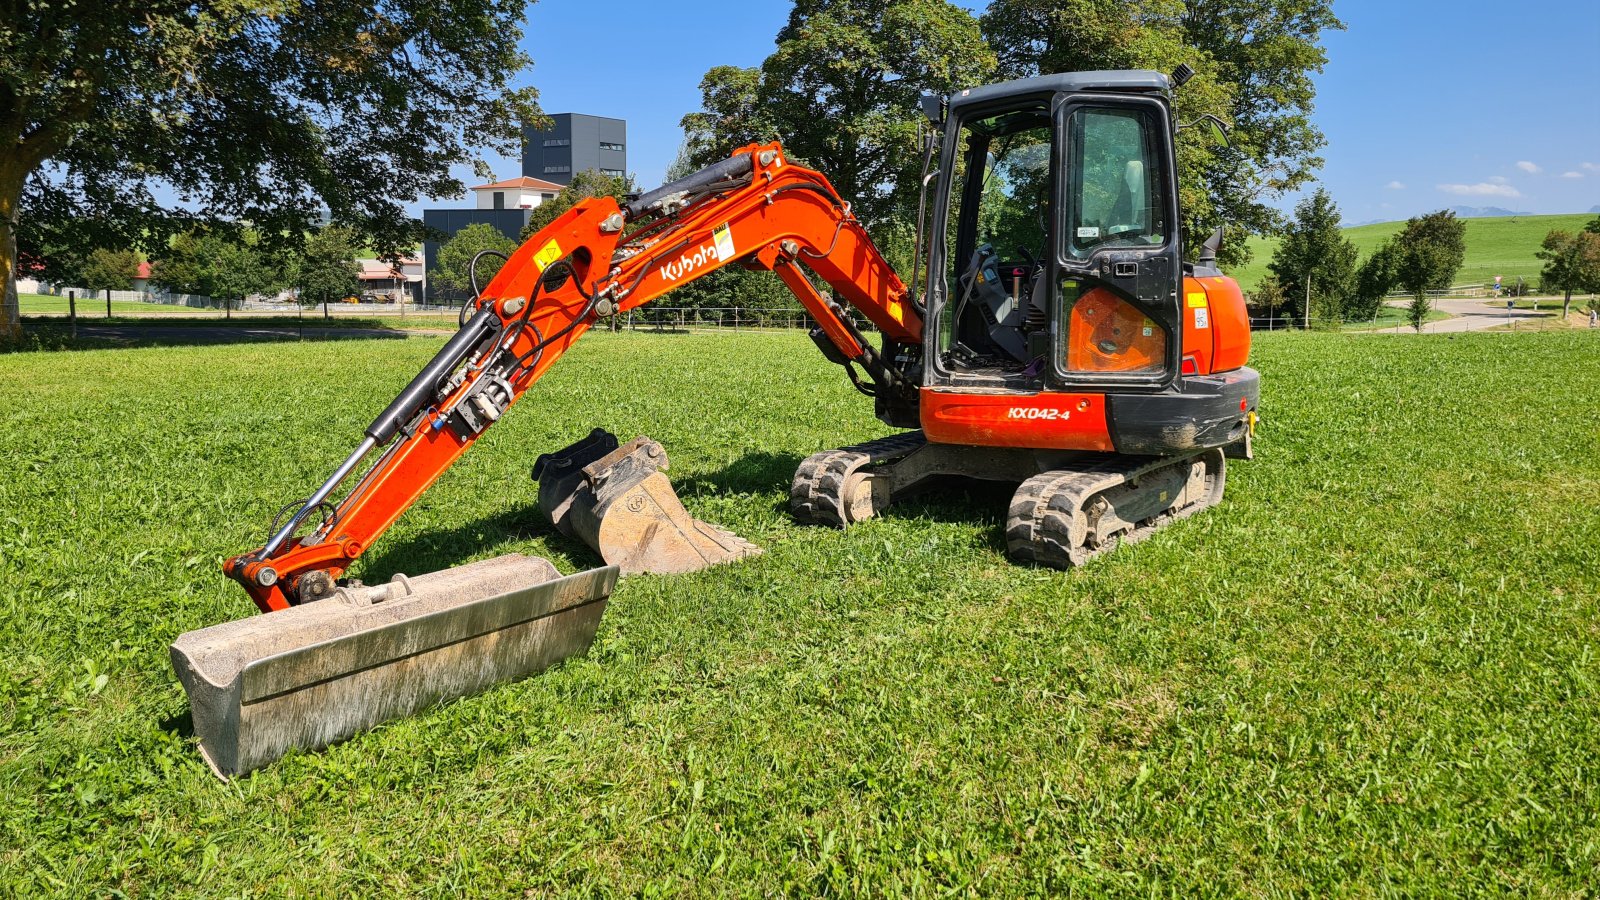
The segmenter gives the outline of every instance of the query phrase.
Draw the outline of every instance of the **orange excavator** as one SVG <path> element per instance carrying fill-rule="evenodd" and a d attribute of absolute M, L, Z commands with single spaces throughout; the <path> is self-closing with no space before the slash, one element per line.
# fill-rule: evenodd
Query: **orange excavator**
<path fill-rule="evenodd" d="M 1008 552 L 1016 561 L 1066 569 L 1220 501 L 1227 456 L 1249 456 L 1259 378 L 1245 363 L 1251 339 L 1241 290 L 1213 266 L 1221 231 L 1187 263 L 1181 253 L 1171 90 L 1189 75 L 1185 66 L 1171 77 L 1145 70 L 1056 74 L 923 98 L 929 124 L 912 286 L 904 285 L 825 175 L 793 162 L 778 144 L 748 145 L 715 165 L 621 203 L 605 197 L 582 201 L 520 246 L 463 312 L 461 328 L 368 427 L 358 447 L 310 497 L 285 507 L 263 546 L 224 563 L 265 615 L 186 633 L 172 646 L 173 663 L 188 692 L 203 755 L 222 777 L 251 770 L 296 747 L 319 747 L 396 716 L 543 668 L 589 645 L 619 573 L 684 572 L 759 552 L 749 542 L 689 515 L 665 478 L 665 448 L 644 436 L 623 445 L 603 429 L 536 462 L 540 507 L 553 526 L 594 546 L 608 565 L 564 578 L 545 560 L 514 555 L 371 587 L 344 578 L 347 569 L 588 330 L 728 264 L 775 272 L 817 324 L 809 336 L 898 433 L 805 459 L 791 484 L 790 508 L 799 521 L 838 527 L 861 521 L 939 478 L 962 477 L 1018 484 L 1005 523 Z"/>

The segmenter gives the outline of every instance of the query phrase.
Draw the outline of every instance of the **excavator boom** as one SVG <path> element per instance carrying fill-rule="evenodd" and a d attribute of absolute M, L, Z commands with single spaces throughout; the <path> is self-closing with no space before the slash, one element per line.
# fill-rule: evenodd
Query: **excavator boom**
<path fill-rule="evenodd" d="M 893 342 L 919 344 L 923 323 L 904 286 L 823 174 L 788 162 L 778 144 L 745 146 L 730 159 L 620 205 L 609 196 L 583 200 L 522 244 L 464 314 L 465 325 L 367 429 L 362 443 L 326 483 L 279 527 L 262 549 L 228 560 L 224 571 L 241 582 L 263 612 L 331 595 L 341 574 L 598 320 L 634 309 L 735 261 L 773 271 L 793 291 L 839 357 L 864 370 L 878 391 L 916 391 L 859 332 L 838 300 L 819 294 L 804 270 L 811 270 Z M 376 450 L 379 455 L 342 500 L 329 502 L 335 491 Z M 304 538 L 293 535 L 315 515 L 316 525 Z"/>
<path fill-rule="evenodd" d="M 345 571 L 597 321 L 634 309 L 732 262 L 775 272 L 819 324 L 813 336 L 832 359 L 865 371 L 873 393 L 915 404 L 915 385 L 863 337 L 843 307 L 852 306 L 893 342 L 919 343 L 923 322 L 901 283 L 825 176 L 787 161 L 778 144 L 746 146 L 727 160 L 620 205 L 609 196 L 582 201 L 525 242 L 462 313 L 462 327 L 368 427 L 356 448 L 311 496 L 285 507 L 262 548 L 227 560 L 223 570 L 244 586 L 265 617 L 229 622 L 183 635 L 172 647 L 173 664 L 188 693 L 203 755 L 222 778 L 251 770 L 296 747 L 318 748 L 385 720 L 540 669 L 588 648 L 619 572 L 682 572 L 760 551 L 733 535 L 688 516 L 660 470 L 667 464 L 661 446 L 643 437 L 624 447 L 604 431 L 538 462 L 542 502 L 555 527 L 584 538 L 617 564 L 562 578 L 547 561 L 514 555 L 372 588 L 342 579 Z M 807 270 L 832 288 L 832 298 L 817 292 Z"/>

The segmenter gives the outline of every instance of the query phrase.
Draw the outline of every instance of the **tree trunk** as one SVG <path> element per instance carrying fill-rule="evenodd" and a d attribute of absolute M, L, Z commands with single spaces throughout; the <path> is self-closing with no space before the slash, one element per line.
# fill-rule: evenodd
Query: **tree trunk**
<path fill-rule="evenodd" d="M 1564 323 L 1570 312 L 1570 306 L 1572 295 L 1572 290 L 1569 285 L 1565 291 L 1563 306 L 1562 319 Z"/>
<path fill-rule="evenodd" d="M 22 180 L 0 172 L 0 341 L 15 340 L 21 338 L 20 304 L 16 283 L 18 268 L 17 224 L 19 215 Z"/>

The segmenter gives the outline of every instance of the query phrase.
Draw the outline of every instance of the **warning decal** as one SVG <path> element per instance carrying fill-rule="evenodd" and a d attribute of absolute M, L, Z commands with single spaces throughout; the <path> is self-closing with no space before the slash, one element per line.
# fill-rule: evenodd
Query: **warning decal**
<path fill-rule="evenodd" d="M 734 257 L 735 247 L 728 224 L 724 223 L 713 230 L 713 237 L 717 255 L 719 261 L 726 261 Z"/>
<path fill-rule="evenodd" d="M 552 239 L 535 254 L 533 263 L 541 273 L 551 264 L 561 258 L 562 254 L 560 246 L 556 240 Z"/>

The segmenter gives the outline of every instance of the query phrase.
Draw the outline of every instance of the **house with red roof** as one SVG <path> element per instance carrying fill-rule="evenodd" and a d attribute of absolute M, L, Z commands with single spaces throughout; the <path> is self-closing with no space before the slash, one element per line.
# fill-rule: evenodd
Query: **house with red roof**
<path fill-rule="evenodd" d="M 476 197 L 476 208 L 480 210 L 533 209 L 546 200 L 552 199 L 559 193 L 563 185 L 525 175 L 470 188 Z"/>

